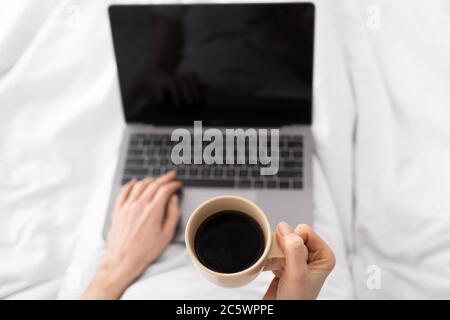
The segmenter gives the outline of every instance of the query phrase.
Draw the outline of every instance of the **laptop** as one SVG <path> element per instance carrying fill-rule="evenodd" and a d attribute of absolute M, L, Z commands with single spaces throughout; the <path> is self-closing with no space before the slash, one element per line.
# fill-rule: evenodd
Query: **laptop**
<path fill-rule="evenodd" d="M 126 123 L 104 231 L 105 236 L 110 227 L 112 207 L 122 185 L 133 178 L 157 177 L 171 170 L 176 170 L 178 179 L 183 182 L 181 201 L 182 216 L 175 240 L 182 242 L 186 223 L 193 210 L 204 201 L 218 195 L 238 195 L 255 202 L 266 214 L 272 226 L 283 220 L 295 225 L 302 223 L 312 224 L 312 160 L 313 140 L 311 135 L 314 32 L 315 9 L 313 3 L 279 3 L 113 5 L 108 8 L 124 116 Z M 223 151 L 223 161 L 209 162 L 202 158 L 192 159 L 183 154 L 184 163 L 174 158 L 173 150 L 180 140 L 174 140 L 173 134 L 178 129 L 185 133 L 192 133 L 191 146 L 205 148 L 212 140 L 205 139 L 205 132 L 223 133 L 224 149 L 210 153 L 216 157 Z M 271 156 L 271 163 L 257 159 L 263 146 L 267 146 L 265 156 Z M 256 133 L 259 140 L 266 144 L 255 143 L 247 136 L 249 132 Z M 234 131 L 237 135 L 228 141 L 228 132 Z M 266 132 L 266 141 L 260 137 Z M 270 164 L 271 170 L 263 172 Z M 241 161 L 233 161 L 233 155 Z"/>

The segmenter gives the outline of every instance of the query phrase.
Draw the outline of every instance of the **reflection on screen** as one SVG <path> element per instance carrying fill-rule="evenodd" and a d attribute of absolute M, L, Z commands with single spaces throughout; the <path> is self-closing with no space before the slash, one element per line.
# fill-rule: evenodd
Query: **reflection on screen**
<path fill-rule="evenodd" d="M 110 17 L 124 111 L 127 122 L 162 124 L 188 124 L 195 120 L 203 120 L 205 124 L 278 125 L 289 123 L 311 123 L 311 115 L 314 17 L 314 7 L 310 4 L 284 4 L 163 5 L 153 6 L 111 6 Z"/>

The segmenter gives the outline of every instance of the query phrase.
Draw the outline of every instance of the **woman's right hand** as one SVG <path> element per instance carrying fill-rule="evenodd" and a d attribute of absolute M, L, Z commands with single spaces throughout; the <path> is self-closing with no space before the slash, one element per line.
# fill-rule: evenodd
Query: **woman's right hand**
<path fill-rule="evenodd" d="M 179 201 L 176 192 L 182 187 L 181 182 L 176 180 L 176 173 L 172 171 L 158 178 L 148 178 L 140 181 L 132 180 L 124 186 L 118 198 L 114 209 L 111 228 L 108 234 L 106 252 L 99 264 L 95 274 L 88 288 L 82 297 L 85 299 L 118 299 L 129 285 L 145 271 L 147 267 L 157 259 L 167 247 L 173 238 L 180 215 Z"/>
<path fill-rule="evenodd" d="M 333 269 L 335 265 L 335 257 L 333 252 L 327 244 L 307 225 L 300 225 L 294 230 L 290 225 L 285 222 L 281 222 L 277 227 L 277 240 L 286 258 L 276 260 L 272 266 L 275 276 L 270 285 L 263 299 L 292 300 L 309 300 L 316 299 L 327 277 Z M 306 260 L 305 249 L 305 245 L 308 250 L 308 257 Z"/>

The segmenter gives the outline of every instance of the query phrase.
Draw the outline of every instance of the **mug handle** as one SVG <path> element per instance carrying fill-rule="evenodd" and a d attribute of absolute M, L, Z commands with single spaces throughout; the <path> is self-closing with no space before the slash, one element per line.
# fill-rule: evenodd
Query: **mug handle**
<path fill-rule="evenodd" d="M 276 231 L 273 231 L 272 234 L 271 248 L 270 248 L 267 260 L 264 267 L 263 271 L 271 271 L 272 269 L 272 260 L 278 258 L 284 258 L 285 256 L 278 244 L 278 242 L 276 236 Z M 308 251 L 307 247 L 303 244 L 306 262 L 308 259 Z"/>

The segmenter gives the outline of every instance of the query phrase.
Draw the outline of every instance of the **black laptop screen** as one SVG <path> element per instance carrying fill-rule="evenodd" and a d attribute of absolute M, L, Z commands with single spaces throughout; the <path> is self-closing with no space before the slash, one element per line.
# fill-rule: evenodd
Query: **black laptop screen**
<path fill-rule="evenodd" d="M 312 94 L 314 31 L 314 6 L 309 3 L 278 3 L 274 4 L 208 4 L 174 5 L 114 5 L 109 8 L 111 27 L 125 119 L 129 123 L 145 123 L 157 125 L 190 125 L 195 120 L 202 120 L 205 125 L 237 125 L 276 126 L 288 124 L 310 124 L 312 115 Z"/>

